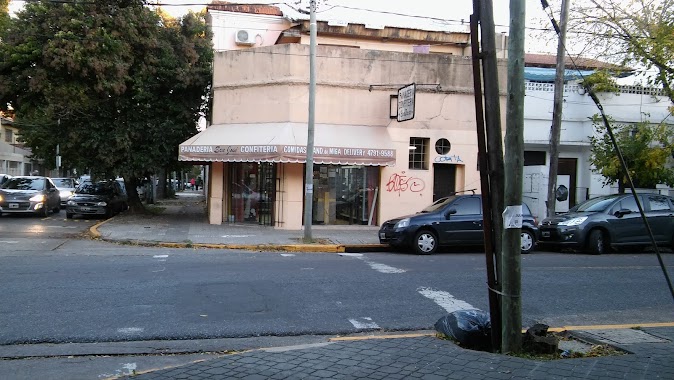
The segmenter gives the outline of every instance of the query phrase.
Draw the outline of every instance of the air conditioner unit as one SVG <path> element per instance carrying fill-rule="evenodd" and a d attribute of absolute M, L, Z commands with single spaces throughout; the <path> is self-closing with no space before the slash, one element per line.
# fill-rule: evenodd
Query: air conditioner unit
<path fill-rule="evenodd" d="M 256 41 L 256 37 L 255 33 L 249 30 L 242 29 L 237 31 L 235 35 L 235 43 L 238 45 L 255 45 Z"/>

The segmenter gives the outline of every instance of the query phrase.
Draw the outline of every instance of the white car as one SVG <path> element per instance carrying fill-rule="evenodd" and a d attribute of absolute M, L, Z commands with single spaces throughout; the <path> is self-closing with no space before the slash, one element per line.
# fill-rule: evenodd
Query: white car
<path fill-rule="evenodd" d="M 58 188 L 60 197 L 60 206 L 65 207 L 69 198 L 74 194 L 75 190 L 79 184 L 76 179 L 72 178 L 51 178 L 56 187 Z"/>

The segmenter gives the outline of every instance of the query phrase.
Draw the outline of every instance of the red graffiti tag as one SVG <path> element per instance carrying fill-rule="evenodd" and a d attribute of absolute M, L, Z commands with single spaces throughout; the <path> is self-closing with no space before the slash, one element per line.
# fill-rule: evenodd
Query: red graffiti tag
<path fill-rule="evenodd" d="M 415 177 L 410 177 L 406 176 L 404 171 L 399 174 L 395 173 L 390 176 L 388 181 L 386 185 L 386 190 L 389 192 L 397 192 L 400 197 L 400 193 L 406 191 L 417 192 L 421 192 L 425 187 L 424 181 L 419 178 Z"/>

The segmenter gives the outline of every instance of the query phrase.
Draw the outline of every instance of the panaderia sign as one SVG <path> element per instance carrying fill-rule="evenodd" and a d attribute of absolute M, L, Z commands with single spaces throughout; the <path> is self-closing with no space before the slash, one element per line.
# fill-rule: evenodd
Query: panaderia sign
<path fill-rule="evenodd" d="M 306 161 L 307 147 L 302 145 L 194 145 L 187 144 L 179 146 L 179 161 L 259 162 L 292 162 L 301 163 Z M 357 147 L 338 147 L 314 146 L 314 162 L 320 164 L 345 164 L 390 166 L 395 165 L 396 157 L 395 149 L 373 149 Z"/>

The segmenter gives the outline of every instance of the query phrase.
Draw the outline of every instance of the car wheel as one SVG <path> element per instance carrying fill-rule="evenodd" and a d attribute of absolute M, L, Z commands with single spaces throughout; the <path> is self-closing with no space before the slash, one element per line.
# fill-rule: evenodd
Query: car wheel
<path fill-rule="evenodd" d="M 438 243 L 436 234 L 431 231 L 427 230 L 423 230 L 418 232 L 415 236 L 413 248 L 417 254 L 432 254 L 437 251 Z"/>
<path fill-rule="evenodd" d="M 523 229 L 522 231 L 521 229 L 521 252 L 522 254 L 526 254 L 530 253 L 533 249 L 535 245 L 535 238 L 532 232 L 528 230 Z"/>
<path fill-rule="evenodd" d="M 600 255 L 608 252 L 608 246 L 609 244 L 608 239 L 603 231 L 595 229 L 596 230 L 591 231 L 589 238 L 588 237 L 587 249 L 590 254 Z"/>
<path fill-rule="evenodd" d="M 44 204 L 39 214 L 42 217 L 47 217 L 49 213 L 48 205 L 46 204 Z"/>
<path fill-rule="evenodd" d="M 55 213 L 59 213 L 61 209 L 60 208 L 60 204 L 57 204 L 57 205 L 54 210 Z"/>
<path fill-rule="evenodd" d="M 73 214 L 71 213 L 66 212 L 66 215 L 67 219 L 71 219 L 73 218 Z"/>

